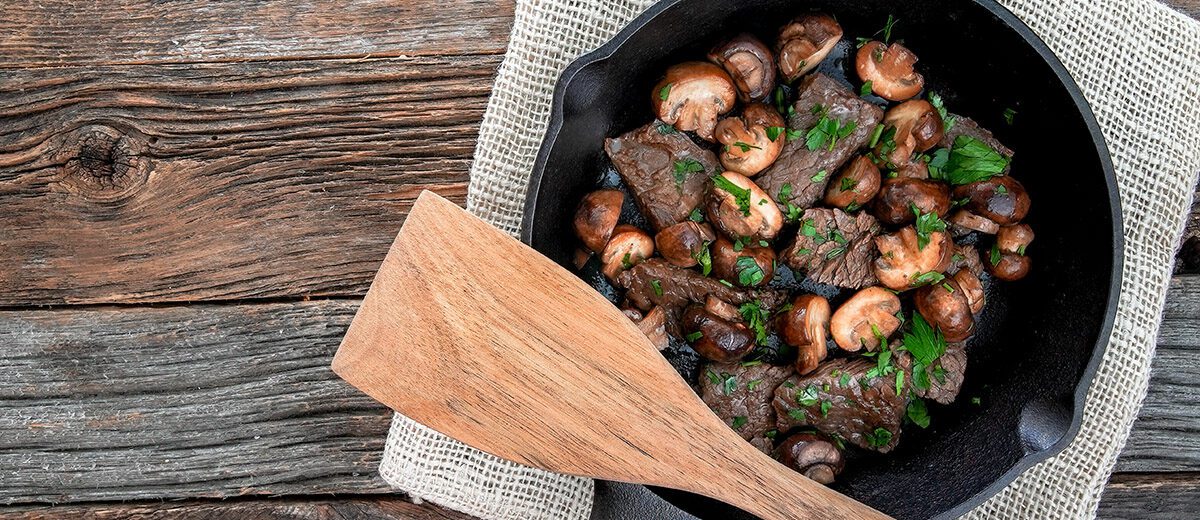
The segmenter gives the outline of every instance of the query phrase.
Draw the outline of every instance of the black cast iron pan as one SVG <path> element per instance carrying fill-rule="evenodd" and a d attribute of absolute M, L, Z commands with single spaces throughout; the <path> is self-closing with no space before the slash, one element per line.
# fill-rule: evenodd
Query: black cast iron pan
<path fill-rule="evenodd" d="M 746 30 L 771 43 L 778 27 L 799 13 L 813 10 L 833 14 L 846 31 L 846 39 L 822 65 L 822 72 L 841 78 L 851 77 L 853 38 L 872 35 L 892 13 L 899 21 L 892 33 L 918 54 L 927 88 L 943 95 L 950 110 L 974 118 L 1016 152 L 1012 171 L 1032 196 L 1033 208 L 1026 220 L 1038 232 L 1030 249 L 1034 270 L 1024 281 L 989 287 L 988 304 L 970 343 L 965 385 L 956 403 L 932 409 L 933 423 L 926 431 L 907 427 L 897 450 L 885 456 L 859 455 L 850 461 L 835 488 L 897 518 L 953 518 L 995 494 L 1024 470 L 1062 450 L 1079 431 L 1084 400 L 1109 337 L 1117 301 L 1122 260 L 1122 229 L 1116 180 L 1099 127 L 1074 81 L 1045 45 L 1016 17 L 991 0 L 816 0 L 805 2 L 754 0 L 733 4 L 718 0 L 667 0 L 655 5 L 605 45 L 568 66 L 556 88 L 550 125 L 533 170 L 521 239 L 549 257 L 568 267 L 576 242 L 569 223 L 581 195 L 615 179 L 603 149 L 603 140 L 652 121 L 648 92 L 669 64 L 700 58 L 715 42 Z M 739 518 L 745 514 L 698 496 L 656 489 L 671 502 L 702 518 Z M 1018 112 L 1011 127 L 1003 119 L 1004 107 Z M 675 352 L 673 362 L 686 365 L 688 361 Z"/>

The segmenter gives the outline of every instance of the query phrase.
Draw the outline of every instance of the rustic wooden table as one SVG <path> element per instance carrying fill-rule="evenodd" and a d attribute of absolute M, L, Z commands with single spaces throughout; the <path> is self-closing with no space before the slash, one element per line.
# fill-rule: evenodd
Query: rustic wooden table
<path fill-rule="evenodd" d="M 375 472 L 390 416 L 387 410 L 334 378 L 326 366 L 352 314 L 418 191 L 428 188 L 463 203 L 476 133 L 514 14 L 511 0 L 321 1 L 293 5 L 195 0 L 79 2 L 6 2 L 0 22 L 0 347 L 0 503 L 0 518 L 223 518 L 466 518 L 434 506 L 412 504 L 383 484 Z M 1099 512 L 1107 518 L 1173 518 L 1200 507 L 1200 237 L 1188 241 L 1167 302 L 1149 396 Z M 1200 0 L 1172 0 L 1183 11 L 1200 17 Z M 1193 213 L 1188 236 L 1200 236 L 1199 207 Z"/>

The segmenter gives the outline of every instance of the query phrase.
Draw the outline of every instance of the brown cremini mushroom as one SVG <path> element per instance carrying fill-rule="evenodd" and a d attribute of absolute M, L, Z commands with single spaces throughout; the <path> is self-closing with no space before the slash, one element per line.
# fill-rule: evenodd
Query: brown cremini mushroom
<path fill-rule="evenodd" d="M 785 142 L 785 122 L 776 110 L 764 104 L 752 104 L 747 106 L 739 117 L 728 117 L 718 123 L 715 133 L 717 140 L 724 145 L 719 158 L 724 169 L 750 177 L 756 175 L 771 165 L 779 155 Z M 770 132 L 775 132 L 775 140 L 769 137 Z"/>
<path fill-rule="evenodd" d="M 902 164 L 893 172 L 896 177 L 903 178 L 925 179 L 929 178 L 928 164 L 924 161 L 909 161 L 905 164 Z"/>
<path fill-rule="evenodd" d="M 1026 256 L 1010 253 L 1001 253 L 994 264 L 991 257 L 984 263 L 989 273 L 998 279 L 1005 281 L 1017 281 L 1027 276 L 1031 268 L 1031 260 Z"/>
<path fill-rule="evenodd" d="M 694 350 L 702 356 L 713 361 L 724 363 L 738 361 L 755 348 L 755 335 L 745 325 L 727 320 L 698 305 L 691 305 L 685 311 L 681 321 L 681 325 L 687 339 Z"/>
<path fill-rule="evenodd" d="M 868 351 L 875 351 L 880 346 L 880 338 L 876 336 L 882 336 L 885 340 L 899 328 L 901 321 L 894 315 L 901 310 L 900 300 L 896 294 L 884 288 L 876 286 L 861 290 L 844 303 L 833 313 L 830 323 L 830 332 L 837 345 L 846 351 L 857 351 L 865 346 Z"/>
<path fill-rule="evenodd" d="M 944 130 L 943 121 L 938 112 L 927 100 L 914 99 L 902 103 L 888 110 L 885 115 L 883 123 L 888 126 L 896 129 L 894 139 L 898 148 L 903 147 L 907 149 L 909 154 L 917 152 L 924 152 L 937 145 L 943 136 Z"/>
<path fill-rule="evenodd" d="M 667 319 L 667 314 L 661 306 L 654 306 L 645 315 L 633 320 L 637 327 L 658 350 L 665 350 L 669 345 L 669 336 L 666 329 Z"/>
<path fill-rule="evenodd" d="M 977 315 L 982 311 L 985 305 L 985 292 L 981 282 L 976 274 L 968 269 L 961 269 L 953 275 L 954 281 L 961 290 L 966 298 L 972 313 Z"/>
<path fill-rule="evenodd" d="M 704 251 L 706 246 L 715 239 L 715 234 L 707 224 L 687 220 L 665 228 L 657 233 L 654 238 L 657 249 L 663 258 L 674 265 L 685 268 L 695 266 Z"/>
<path fill-rule="evenodd" d="M 780 210 L 768 195 L 750 179 L 735 172 L 724 172 L 712 179 L 706 198 L 706 210 L 707 220 L 726 236 L 736 238 L 746 238 L 754 240 L 769 240 L 775 237 L 782 227 L 784 219 Z"/>
<path fill-rule="evenodd" d="M 827 355 L 826 341 L 831 315 L 831 309 L 827 299 L 818 295 L 807 294 L 798 296 L 793 300 L 791 308 L 777 318 L 780 335 L 787 344 L 797 348 L 798 354 L 794 366 L 798 373 L 803 375 L 812 372 Z"/>
<path fill-rule="evenodd" d="M 890 101 L 904 101 L 917 95 L 924 86 L 924 78 L 913 69 L 918 60 L 916 55 L 899 43 L 893 43 L 889 46 L 880 41 L 871 41 L 864 44 L 858 51 L 856 58 L 856 70 L 859 77 L 863 82 L 870 82 L 872 92 Z"/>
<path fill-rule="evenodd" d="M 944 183 L 926 179 L 904 178 L 897 177 L 883 180 L 874 204 L 874 214 L 881 223 L 894 226 L 906 224 L 915 221 L 914 207 L 923 214 L 934 213 L 941 217 L 950 211 L 951 203 L 949 191 Z"/>
<path fill-rule="evenodd" d="M 881 255 L 875 261 L 874 272 L 881 283 L 892 290 L 902 291 L 927 284 L 935 280 L 940 280 L 939 276 L 949 267 L 954 251 L 954 244 L 947 233 L 936 231 L 929 233 L 928 242 L 923 247 L 919 246 L 921 241 L 914 227 L 907 226 L 894 233 L 875 237 L 875 244 Z"/>
<path fill-rule="evenodd" d="M 858 156 L 840 171 L 829 183 L 826 189 L 824 201 L 827 205 L 832 206 L 848 211 L 856 210 L 872 200 L 878 192 L 881 184 L 881 175 L 878 167 L 866 156 Z"/>
<path fill-rule="evenodd" d="M 1007 281 L 1016 281 L 1027 276 L 1031 268 L 1031 260 L 1026 254 L 1026 247 L 1034 240 L 1034 233 L 1028 225 L 1021 224 L 1001 227 L 996 236 L 996 242 L 985 263 L 988 271 L 996 278 Z"/>
<path fill-rule="evenodd" d="M 653 255 L 655 250 L 653 237 L 635 226 L 627 225 L 620 225 L 615 228 L 609 241 L 601 254 L 602 271 L 609 280 L 615 280 L 619 274 Z"/>
<path fill-rule="evenodd" d="M 953 278 L 938 283 L 921 287 L 915 292 L 914 301 L 917 311 L 932 325 L 938 328 L 948 342 L 962 341 L 968 338 L 974 329 L 974 319 L 968 299 L 964 291 Z"/>
<path fill-rule="evenodd" d="M 842 454 L 835 444 L 825 437 L 817 433 L 802 432 L 793 435 L 784 440 L 776 451 L 776 457 L 781 463 L 819 483 L 827 485 L 833 483 L 844 467 L 844 459 Z"/>
<path fill-rule="evenodd" d="M 1026 224 L 1019 224 L 1015 225 L 1001 227 L 996 234 L 996 243 L 999 250 L 1003 253 L 1010 253 L 1024 255 L 1026 251 L 1026 247 L 1034 240 L 1035 236 L 1031 227 Z"/>
<path fill-rule="evenodd" d="M 792 82 L 801 76 L 816 68 L 829 54 L 841 39 L 843 31 L 839 24 L 830 16 L 823 14 L 806 14 L 796 18 L 780 29 L 776 48 L 780 70 L 787 81 Z"/>
<path fill-rule="evenodd" d="M 768 283 L 774 276 L 776 253 L 769 245 L 764 246 L 757 242 L 742 241 L 735 243 L 723 236 L 716 239 L 711 246 L 712 276 L 743 287 L 756 287 Z"/>
<path fill-rule="evenodd" d="M 739 99 L 744 102 L 761 101 L 767 98 L 775 87 L 775 72 L 774 57 L 770 49 L 754 36 L 743 33 L 716 46 L 708 55 L 708 59 L 720 66 L 727 72 L 737 89 Z"/>
<path fill-rule="evenodd" d="M 711 141 L 718 117 L 732 109 L 736 102 L 736 91 L 728 74 L 719 66 L 706 62 L 686 62 L 669 67 L 666 74 L 653 89 L 652 98 L 655 113 L 661 121 L 681 131 L 693 131 L 704 140 Z"/>
<path fill-rule="evenodd" d="M 621 191 L 613 189 L 603 189 L 588 193 L 581 201 L 574 216 L 574 228 L 577 235 L 588 249 L 597 253 L 603 252 L 617 224 L 624 199 L 624 195 Z"/>
<path fill-rule="evenodd" d="M 990 220 L 1001 226 L 1006 226 L 1018 223 L 1026 216 L 1030 207 L 1030 200 L 1022 184 L 1010 176 L 1002 175 L 956 187 L 953 196 L 955 200 L 968 199 L 965 209 Z"/>
<path fill-rule="evenodd" d="M 970 212 L 964 209 L 954 212 L 947 220 L 948 223 L 959 227 L 967 232 L 974 231 L 978 231 L 987 234 L 994 234 L 999 231 L 1000 226 L 994 222 L 988 219 Z"/>
<path fill-rule="evenodd" d="M 708 295 L 706 298 L 704 308 L 709 312 L 730 322 L 738 322 L 742 321 L 739 308 L 713 295 Z"/>

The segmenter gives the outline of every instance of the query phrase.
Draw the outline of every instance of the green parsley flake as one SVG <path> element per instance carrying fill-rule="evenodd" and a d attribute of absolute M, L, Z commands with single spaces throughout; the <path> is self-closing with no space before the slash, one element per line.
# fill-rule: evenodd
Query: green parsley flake
<path fill-rule="evenodd" d="M 676 129 L 671 125 L 659 121 L 656 126 L 656 130 L 663 135 L 667 135 L 676 133 Z"/>
<path fill-rule="evenodd" d="M 940 168 L 939 177 L 953 185 L 964 185 L 1001 175 L 1010 161 L 981 140 L 965 135 L 959 135 L 956 139 L 944 166 Z"/>
<path fill-rule="evenodd" d="M 703 337 L 703 333 L 700 331 L 696 331 L 685 336 L 685 340 L 689 342 L 695 342 Z"/>
<path fill-rule="evenodd" d="M 664 295 L 660 280 L 656 279 L 651 280 L 650 284 L 656 296 L 660 297 Z"/>
<path fill-rule="evenodd" d="M 732 144 L 732 146 L 739 148 L 743 153 L 747 152 L 751 149 L 761 149 L 761 147 L 753 145 L 740 141 L 739 141 Z"/>
<path fill-rule="evenodd" d="M 762 383 L 762 379 L 754 379 L 749 381 L 748 381 L 746 386 L 748 391 L 753 391 Z"/>
<path fill-rule="evenodd" d="M 972 397 L 971 400 L 970 400 L 972 404 L 977 406 L 981 405 L 981 398 L 979 397 Z"/>
<path fill-rule="evenodd" d="M 712 269 L 712 264 L 710 246 L 711 242 L 705 242 L 700 250 L 694 254 L 693 258 L 697 261 L 698 265 L 700 265 L 703 276 L 710 276 Z"/>
<path fill-rule="evenodd" d="M 706 369 L 705 374 L 706 376 L 712 384 L 717 385 L 721 384 L 721 378 L 711 369 Z"/>
<path fill-rule="evenodd" d="M 888 445 L 892 439 L 893 435 L 890 431 L 881 427 L 876 429 L 872 432 L 867 432 L 864 436 L 871 447 L 879 448 Z"/>
<path fill-rule="evenodd" d="M 699 208 L 695 208 L 689 215 L 688 220 L 699 223 L 704 222 L 705 218 L 703 214 Z"/>
<path fill-rule="evenodd" d="M 930 419 L 926 404 L 922 399 L 914 398 L 908 405 L 906 413 L 908 419 L 921 428 L 927 428 L 930 423 Z"/>
<path fill-rule="evenodd" d="M 744 216 L 750 216 L 750 200 L 751 192 L 749 189 L 741 188 L 723 175 L 717 175 L 712 178 L 714 186 L 733 195 L 738 206 Z"/>
<path fill-rule="evenodd" d="M 699 161 L 689 158 L 679 161 L 674 161 L 673 166 L 673 175 L 676 185 L 682 185 L 691 173 L 697 173 L 705 171 L 703 166 Z"/>
<path fill-rule="evenodd" d="M 872 90 L 873 83 L 871 80 L 867 80 L 861 87 L 859 93 L 860 91 L 860 96 L 867 96 L 871 94 Z"/>
<path fill-rule="evenodd" d="M 1001 255 L 1000 251 L 998 247 L 998 243 L 993 243 L 990 251 L 989 260 L 992 266 L 994 267 L 998 265 L 1001 259 Z"/>
<path fill-rule="evenodd" d="M 831 118 L 826 114 L 822 114 L 814 126 L 806 133 L 806 146 L 810 151 L 814 151 L 828 144 L 827 150 L 833 150 L 838 140 L 843 139 L 851 134 L 857 126 L 857 122 L 853 121 L 842 122 Z M 818 109 L 821 105 L 815 105 L 814 110 Z M 822 113 L 824 109 L 820 111 L 815 113 Z"/>
<path fill-rule="evenodd" d="M 912 386 L 923 390 L 931 388 L 926 368 L 932 366 L 940 356 L 944 354 L 946 349 L 946 342 L 940 331 L 935 330 L 920 314 L 914 311 L 912 315 L 911 330 L 903 335 L 903 349 L 911 354 L 913 358 L 912 372 L 913 376 Z"/>
<path fill-rule="evenodd" d="M 770 318 L 769 313 L 764 309 L 759 301 L 755 300 L 739 306 L 739 313 L 750 329 L 756 333 L 756 343 L 760 345 L 765 345 L 769 336 L 767 329 L 767 324 Z"/>
<path fill-rule="evenodd" d="M 946 230 L 946 223 L 939 218 L 936 213 L 921 213 L 914 203 L 911 208 L 916 217 L 916 221 L 915 226 L 918 239 L 918 246 L 919 250 L 923 250 L 930 242 L 932 233 L 937 232 L 942 232 Z"/>
<path fill-rule="evenodd" d="M 840 181 L 840 191 L 844 192 L 854 190 L 858 183 L 853 179 L 849 177 L 842 177 Z"/>
<path fill-rule="evenodd" d="M 721 375 L 722 379 L 721 383 L 724 395 L 730 395 L 737 389 L 737 379 L 736 375 L 726 373 L 722 372 Z"/>
<path fill-rule="evenodd" d="M 809 178 L 812 182 L 817 183 L 822 182 L 826 178 L 828 173 L 827 170 L 822 169 Z"/>
<path fill-rule="evenodd" d="M 731 425 L 733 429 L 738 430 L 742 428 L 746 425 L 748 421 L 747 417 L 743 416 L 733 416 Z"/>
<path fill-rule="evenodd" d="M 828 417 L 829 410 L 831 409 L 832 403 L 827 400 L 822 400 L 820 403 L 820 410 L 823 417 Z"/>
<path fill-rule="evenodd" d="M 672 83 L 668 83 L 658 91 L 658 96 L 660 101 L 666 101 L 669 97 L 672 85 Z"/>
<path fill-rule="evenodd" d="M 790 418 L 797 421 L 806 421 L 806 415 L 803 409 L 798 408 L 794 408 L 787 411 Z"/>
<path fill-rule="evenodd" d="M 818 390 L 815 386 L 810 384 L 795 393 L 795 399 L 797 403 L 803 406 L 812 406 L 817 404 L 819 400 Z"/>
<path fill-rule="evenodd" d="M 779 136 L 784 134 L 787 127 L 771 126 L 766 128 L 766 135 L 770 141 L 776 141 L 779 137 Z"/>
<path fill-rule="evenodd" d="M 1014 121 L 1014 118 L 1017 113 L 1014 109 L 1010 108 L 1006 108 L 1003 113 L 1004 120 L 1006 121 L 1007 125 L 1012 126 Z"/>
<path fill-rule="evenodd" d="M 735 265 L 735 271 L 738 276 L 738 283 L 743 286 L 755 286 L 761 283 L 765 279 L 765 274 L 753 257 L 743 256 L 738 258 Z"/>

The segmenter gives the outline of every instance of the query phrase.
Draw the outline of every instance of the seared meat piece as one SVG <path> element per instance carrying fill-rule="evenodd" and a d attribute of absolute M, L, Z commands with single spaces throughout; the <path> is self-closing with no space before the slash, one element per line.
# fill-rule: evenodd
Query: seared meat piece
<path fill-rule="evenodd" d="M 956 244 L 951 260 L 951 264 L 947 270 L 947 275 L 952 275 L 956 273 L 961 269 L 967 269 L 978 277 L 982 274 L 984 268 L 980 259 L 978 250 L 972 245 L 968 245 Z"/>
<path fill-rule="evenodd" d="M 966 135 L 978 139 L 994 149 L 998 153 L 1007 158 L 1012 158 L 1014 152 L 1003 144 L 988 130 L 982 127 L 975 121 L 967 117 L 950 113 L 949 117 L 953 122 L 951 128 L 945 132 L 938 146 L 950 149 L 959 135 Z"/>
<path fill-rule="evenodd" d="M 791 268 L 808 273 L 808 277 L 815 282 L 856 289 L 874 285 L 876 281 L 872 265 L 876 253 L 873 238 L 882 230 L 875 218 L 865 212 L 849 214 L 839 209 L 809 209 L 804 212 L 795 242 L 782 253 L 783 261 Z"/>
<path fill-rule="evenodd" d="M 605 140 L 605 149 L 625 184 L 629 189 L 642 213 L 657 231 L 686 220 L 694 209 L 700 207 L 708 178 L 722 171 L 715 154 L 696 145 L 690 138 L 658 120 L 615 138 Z"/>
<path fill-rule="evenodd" d="M 777 425 L 780 433 L 796 427 L 811 426 L 822 432 L 863 448 L 887 453 L 898 443 L 902 421 L 906 412 L 907 398 L 897 394 L 894 374 L 868 378 L 867 373 L 878 366 L 875 360 L 863 358 L 849 359 L 842 358 L 823 363 L 811 375 L 791 377 L 776 389 L 773 404 L 777 414 Z"/>
<path fill-rule="evenodd" d="M 701 370 L 700 379 L 701 397 L 711 410 L 727 424 L 734 428 L 744 439 L 749 440 L 761 449 L 766 446 L 765 454 L 771 447 L 771 442 L 753 442 L 758 438 L 766 441 L 764 434 L 776 426 L 776 413 L 771 403 L 776 387 L 795 372 L 790 366 L 775 366 L 760 362 L 709 364 Z"/>
<path fill-rule="evenodd" d="M 706 277 L 696 271 L 675 266 L 657 257 L 640 263 L 619 275 L 616 285 L 627 290 L 625 296 L 637 308 L 647 310 L 656 305 L 678 310 L 690 303 L 704 304 L 709 294 L 729 304 L 739 305 L 758 300 L 766 310 L 777 309 L 786 302 L 787 292 L 771 290 L 744 290 L 728 286 L 713 278 Z"/>
<path fill-rule="evenodd" d="M 807 77 L 798 85 L 799 94 L 788 126 L 792 130 L 801 132 L 801 137 L 787 142 L 775 163 L 755 179 L 756 183 L 785 210 L 789 201 L 801 208 L 808 208 L 823 197 L 829 180 L 856 151 L 868 142 L 876 125 L 882 120 L 883 112 L 879 107 L 864 100 L 846 87 L 825 75 L 818 73 Z M 842 127 L 853 124 L 853 131 L 836 141 L 830 150 L 830 139 L 826 139 L 814 150 L 809 150 L 806 136 L 825 116 Z M 786 184 L 790 186 L 790 195 L 785 201 L 780 192 Z"/>
<path fill-rule="evenodd" d="M 929 383 L 929 388 L 921 388 L 915 385 L 911 386 L 912 391 L 919 397 L 930 399 L 942 404 L 948 404 L 954 401 L 958 394 L 964 381 L 967 363 L 965 343 L 948 343 L 945 352 L 937 358 L 931 367 L 926 367 Z M 906 378 L 906 387 L 914 380 L 911 374 L 912 356 L 906 352 L 896 351 L 896 365 L 907 373 Z"/>

